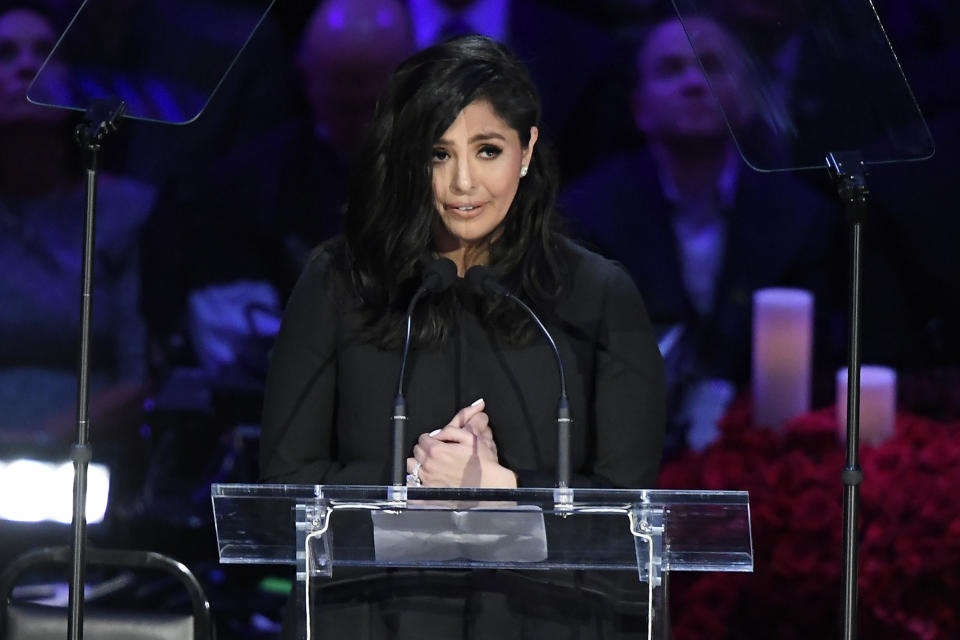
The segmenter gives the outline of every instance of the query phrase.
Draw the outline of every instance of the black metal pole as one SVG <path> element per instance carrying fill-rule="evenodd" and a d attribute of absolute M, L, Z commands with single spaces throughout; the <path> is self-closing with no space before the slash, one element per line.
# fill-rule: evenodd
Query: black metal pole
<path fill-rule="evenodd" d="M 844 601 L 844 640 L 854 640 L 857 636 L 858 568 L 858 556 L 859 488 L 863 478 L 858 459 L 859 439 L 860 368 L 861 361 L 860 344 L 861 271 L 862 267 L 861 246 L 862 222 L 857 220 L 851 224 L 850 238 L 851 262 L 850 287 L 850 355 L 848 365 L 846 465 L 842 473 L 844 492 L 843 542 L 844 546 L 843 567 Z"/>
<path fill-rule="evenodd" d="M 843 505 L 843 640 L 857 640 L 859 508 L 859 490 L 863 477 L 859 462 L 859 426 L 861 343 L 862 238 L 862 230 L 866 215 L 868 190 L 865 179 L 866 171 L 862 157 L 858 152 L 830 153 L 827 160 L 831 176 L 837 183 L 839 195 L 844 204 L 850 226 L 849 313 L 849 346 L 847 400 L 846 462 L 841 475 L 844 488 Z"/>
<path fill-rule="evenodd" d="M 74 467 L 71 579 L 69 589 L 69 612 L 67 630 L 69 640 L 81 640 L 83 634 L 84 585 L 85 580 L 86 522 L 85 515 L 88 465 L 92 457 L 92 450 L 89 441 L 89 372 L 93 300 L 97 181 L 102 141 L 106 134 L 114 131 L 125 109 L 124 102 L 117 100 L 98 100 L 93 103 L 75 132 L 76 141 L 83 147 L 86 163 L 86 187 L 81 286 L 81 329 L 78 361 L 77 440 L 72 449 L 71 456 Z"/>

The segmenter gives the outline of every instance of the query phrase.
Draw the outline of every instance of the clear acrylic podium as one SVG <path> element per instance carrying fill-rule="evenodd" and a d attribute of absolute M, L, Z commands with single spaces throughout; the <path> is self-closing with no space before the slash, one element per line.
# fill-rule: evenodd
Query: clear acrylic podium
<path fill-rule="evenodd" d="M 332 578 L 340 567 L 440 569 L 474 569 L 635 571 L 647 590 L 647 638 L 660 640 L 667 637 L 667 579 L 670 571 L 753 571 L 753 561 L 748 494 L 742 491 L 706 491 L 575 489 L 442 489 L 372 486 L 213 484 L 212 498 L 220 563 L 296 565 L 300 636 L 306 639 L 322 635 L 311 629 L 311 594 L 319 580 Z"/>

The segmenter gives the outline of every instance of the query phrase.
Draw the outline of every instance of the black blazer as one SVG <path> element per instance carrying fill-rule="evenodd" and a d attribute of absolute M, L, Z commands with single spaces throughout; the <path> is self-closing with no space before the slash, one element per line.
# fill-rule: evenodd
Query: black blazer
<path fill-rule="evenodd" d="M 399 364 L 399 350 L 383 350 L 364 340 L 357 297 L 335 295 L 331 280 L 341 268 L 333 242 L 309 264 L 291 296 L 273 353 L 265 395 L 261 447 L 261 480 L 269 482 L 359 484 L 386 484 L 390 478 L 389 421 Z M 569 400 L 573 417 L 571 467 L 573 486 L 653 487 L 656 482 L 665 421 L 663 364 L 641 299 L 625 270 L 597 255 L 564 241 L 572 278 L 566 294 L 552 303 L 535 306 L 554 338 L 565 364 Z M 408 451 L 419 435 L 446 424 L 458 410 L 484 397 L 501 463 L 517 473 L 521 485 L 551 487 L 556 483 L 556 404 L 560 389 L 553 353 L 541 337 L 524 346 L 509 346 L 481 320 L 475 295 L 460 280 L 453 286 L 460 302 L 454 334 L 446 343 L 412 350 L 407 365 Z"/>
<path fill-rule="evenodd" d="M 562 199 L 574 235 L 623 263 L 633 277 L 647 305 L 652 322 L 661 329 L 680 322 L 693 329 L 697 337 L 697 349 L 709 375 L 740 381 L 748 379 L 753 291 L 762 287 L 785 286 L 805 288 L 814 292 L 817 321 L 815 340 L 825 357 L 835 357 L 837 339 L 838 289 L 845 286 L 846 274 L 836 263 L 836 244 L 842 221 L 827 202 L 788 174 L 762 174 L 741 166 L 734 202 L 727 212 L 726 245 L 717 278 L 714 306 L 703 318 L 696 312 L 686 292 L 678 245 L 671 218 L 673 206 L 664 198 L 654 159 L 646 152 L 617 157 L 569 188 Z M 842 345 L 842 325 L 839 330 Z"/>

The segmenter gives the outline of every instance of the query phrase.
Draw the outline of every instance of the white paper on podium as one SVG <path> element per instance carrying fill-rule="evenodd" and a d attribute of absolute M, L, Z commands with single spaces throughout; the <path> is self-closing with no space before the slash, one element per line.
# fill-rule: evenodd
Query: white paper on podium
<path fill-rule="evenodd" d="M 462 559 L 485 562 L 538 562 L 547 559 L 547 543 L 542 509 L 533 505 L 514 505 L 493 511 L 486 509 L 449 510 L 440 508 L 420 507 L 400 512 L 372 512 L 375 551 L 377 562 L 430 562 Z"/>

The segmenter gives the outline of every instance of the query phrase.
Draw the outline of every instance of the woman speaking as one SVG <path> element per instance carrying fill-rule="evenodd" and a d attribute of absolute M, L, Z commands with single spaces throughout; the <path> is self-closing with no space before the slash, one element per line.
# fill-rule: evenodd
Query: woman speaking
<path fill-rule="evenodd" d="M 662 360 L 642 301 L 628 274 L 617 264 L 578 246 L 555 231 L 557 174 L 539 130 L 540 99 L 525 69 L 505 47 L 483 36 L 467 36 L 436 45 L 409 58 L 395 70 L 354 168 L 343 236 L 318 248 L 290 298 L 273 352 L 266 390 L 261 441 L 261 481 L 274 483 L 389 484 L 391 480 L 391 436 L 389 428 L 409 304 L 430 265 L 440 257 L 452 260 L 460 277 L 444 290 L 424 296 L 414 309 L 404 388 L 407 413 L 407 482 L 432 487 L 551 487 L 556 483 L 558 371 L 551 345 L 520 305 L 506 297 L 491 295 L 461 279 L 472 266 L 486 265 L 502 286 L 534 310 L 554 338 L 564 366 L 571 417 L 570 486 L 653 488 L 660 459 L 665 416 Z M 420 638 L 431 629 L 418 626 Z"/>

